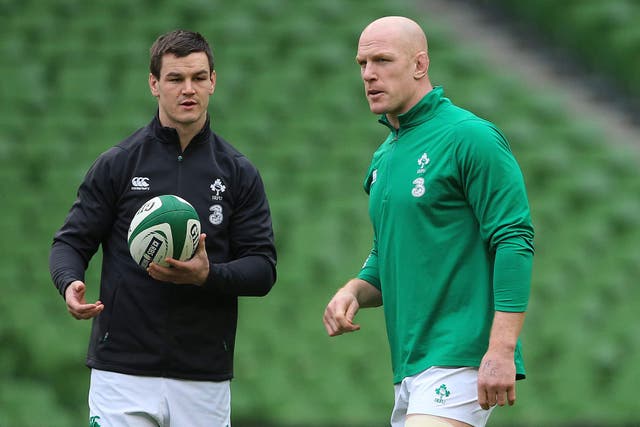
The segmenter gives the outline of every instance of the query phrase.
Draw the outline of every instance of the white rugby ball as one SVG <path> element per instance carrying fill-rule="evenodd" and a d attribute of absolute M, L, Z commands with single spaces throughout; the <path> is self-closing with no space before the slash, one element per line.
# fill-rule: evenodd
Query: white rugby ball
<path fill-rule="evenodd" d="M 197 213 L 191 204 L 176 195 L 160 195 L 149 200 L 141 206 L 132 219 L 128 232 L 127 240 L 130 253 L 136 263 L 146 269 L 152 261 L 163 266 L 169 266 L 164 260 L 168 257 L 183 261 L 191 258 L 196 250 L 201 232 L 201 225 Z"/>

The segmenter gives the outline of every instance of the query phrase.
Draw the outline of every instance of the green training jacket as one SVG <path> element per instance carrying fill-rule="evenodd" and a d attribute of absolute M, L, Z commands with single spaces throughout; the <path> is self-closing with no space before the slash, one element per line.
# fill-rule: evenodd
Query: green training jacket
<path fill-rule="evenodd" d="M 453 104 L 445 97 L 441 87 L 436 87 L 408 112 L 399 116 L 399 129 L 393 128 L 383 114 L 379 121 L 391 129 L 391 133 L 374 154 L 364 185 L 369 197 L 369 212 L 374 231 L 373 248 L 358 276 L 381 290 L 395 384 L 432 366 L 478 366 L 487 349 L 494 311 L 526 312 L 530 289 L 534 234 L 523 176 L 504 136 L 494 125 Z M 519 341 L 514 357 L 518 378 L 524 378 L 525 372 Z"/>

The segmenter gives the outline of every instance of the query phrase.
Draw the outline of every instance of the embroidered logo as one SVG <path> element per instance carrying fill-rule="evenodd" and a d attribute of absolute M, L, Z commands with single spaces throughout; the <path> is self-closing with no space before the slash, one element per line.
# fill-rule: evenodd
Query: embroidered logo
<path fill-rule="evenodd" d="M 220 194 L 225 192 L 226 191 L 226 187 L 223 183 L 221 179 L 217 178 L 214 182 L 210 187 L 211 191 L 215 192 L 216 194 L 212 196 L 212 200 L 222 200 L 222 196 Z"/>
<path fill-rule="evenodd" d="M 89 420 L 89 427 L 100 427 L 100 425 L 97 421 L 101 418 L 98 416 L 91 416 Z"/>
<path fill-rule="evenodd" d="M 132 187 L 131 185 L 131 190 L 138 191 L 149 191 L 150 188 L 149 179 L 148 177 L 133 177 L 131 181 Z"/>
<path fill-rule="evenodd" d="M 446 402 L 446 398 L 450 397 L 450 392 L 445 384 L 441 384 L 438 388 L 435 389 L 435 393 L 436 397 L 435 396 L 434 402 L 444 405 Z"/>
<path fill-rule="evenodd" d="M 411 192 L 412 196 L 417 198 L 422 196 L 424 195 L 426 191 L 424 183 L 424 178 L 417 178 L 412 182 L 414 185 Z"/>
<path fill-rule="evenodd" d="M 221 205 L 217 204 L 215 205 L 210 206 L 209 210 L 212 212 L 209 216 L 209 220 L 212 225 L 218 225 L 222 223 L 224 217 L 223 216 L 223 209 Z"/>
<path fill-rule="evenodd" d="M 421 157 L 419 158 L 417 162 L 419 167 L 416 173 L 419 174 L 423 174 L 425 171 L 425 167 L 428 163 L 429 165 L 430 160 L 427 154 L 428 153 L 423 153 Z"/>

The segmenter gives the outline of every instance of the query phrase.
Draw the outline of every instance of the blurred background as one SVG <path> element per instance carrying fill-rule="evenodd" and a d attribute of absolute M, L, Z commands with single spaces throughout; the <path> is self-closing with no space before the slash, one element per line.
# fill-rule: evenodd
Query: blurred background
<path fill-rule="evenodd" d="M 429 39 L 432 83 L 444 86 L 447 97 L 498 125 L 507 136 L 525 174 L 536 232 L 536 252 L 530 310 L 522 336 L 529 378 L 518 384 L 518 405 L 494 411 L 490 426 L 640 426 L 638 387 L 640 379 L 640 327 L 638 320 L 640 253 L 639 99 L 640 91 L 640 3 L 636 0 L 529 1 L 503 0 L 289 0 L 114 0 L 98 2 L 75 0 L 0 0 L 0 403 L 0 427 L 63 427 L 87 425 L 86 400 L 89 372 L 84 363 L 90 323 L 72 319 L 49 277 L 48 254 L 52 236 L 66 215 L 85 172 L 98 155 L 152 119 L 157 106 L 147 87 L 148 49 L 158 35 L 176 27 L 200 31 L 213 44 L 218 80 L 210 111 L 214 129 L 247 155 L 262 172 L 270 199 L 279 254 L 279 281 L 268 297 L 241 301 L 232 407 L 234 426 L 387 427 L 393 400 L 389 357 L 381 310 L 363 310 L 358 316 L 362 331 L 329 340 L 321 323 L 323 309 L 337 288 L 358 271 L 371 245 L 371 233 L 362 183 L 371 155 L 387 133 L 367 108 L 355 56 L 358 35 L 367 23 L 383 15 L 407 15 L 423 25 Z M 100 256 L 94 259 L 86 279 L 93 299 L 97 296 Z"/>

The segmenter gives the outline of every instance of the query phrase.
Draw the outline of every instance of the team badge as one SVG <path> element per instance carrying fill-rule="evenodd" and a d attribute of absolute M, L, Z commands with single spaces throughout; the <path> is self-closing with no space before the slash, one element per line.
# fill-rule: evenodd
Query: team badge
<path fill-rule="evenodd" d="M 212 200 L 222 200 L 221 192 L 223 194 L 226 190 L 226 186 L 225 186 L 220 178 L 219 178 L 214 181 L 214 182 L 210 187 L 211 191 L 215 192 L 215 195 L 212 195 Z"/>
<path fill-rule="evenodd" d="M 425 172 L 425 168 L 428 163 L 429 165 L 430 160 L 426 152 L 422 154 L 422 155 L 418 160 L 417 162 L 419 167 L 416 173 L 421 174 Z"/>

